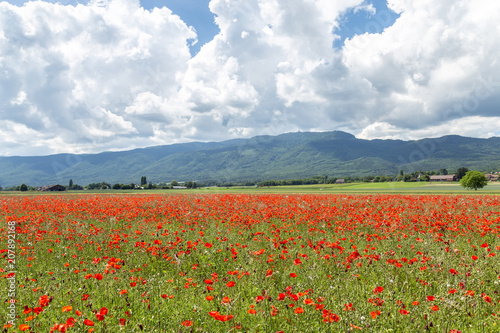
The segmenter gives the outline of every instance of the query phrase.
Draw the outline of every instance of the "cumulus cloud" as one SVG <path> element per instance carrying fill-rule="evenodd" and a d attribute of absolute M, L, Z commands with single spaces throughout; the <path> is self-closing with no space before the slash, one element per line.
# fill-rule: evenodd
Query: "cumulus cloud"
<path fill-rule="evenodd" d="M 167 8 L 145 11 L 136 0 L 93 1 L 87 5 L 67 6 L 39 1 L 27 3 L 21 7 L 2 2 L 0 8 L 0 137 L 3 155 L 66 152 L 98 152 L 198 140 L 202 141 L 295 131 L 343 129 L 364 138 L 417 138 L 447 134 L 482 136 L 495 135 L 500 97 L 500 44 L 499 3 L 486 0 L 468 1 L 388 0 L 388 7 L 400 15 L 396 22 L 381 33 L 367 33 L 348 39 L 342 49 L 332 48 L 344 13 L 363 10 L 374 15 L 377 9 L 368 2 L 361 0 L 334 1 L 328 0 L 212 0 L 209 6 L 221 31 L 192 58 L 189 52 L 189 44 L 196 41 L 196 32 Z"/>
<path fill-rule="evenodd" d="M 144 94 L 168 97 L 175 93 L 177 88 L 176 73 L 185 69 L 190 56 L 187 43 L 197 35 L 167 8 L 146 11 L 140 7 L 138 1 L 124 0 L 91 2 L 89 5 L 66 6 L 39 1 L 26 3 L 21 7 L 0 3 L 0 88 L 0 116 L 3 122 L 0 130 L 4 137 L 13 132 L 17 134 L 12 139 L 17 145 L 5 143 L 3 154 L 23 153 L 36 154 L 67 151 L 99 151 L 105 149 L 120 149 L 120 143 L 126 138 L 135 138 L 139 145 L 147 143 L 152 134 L 151 127 L 140 108 L 150 105 Z M 20 137 L 19 126 L 26 126 L 26 135 L 33 137 L 31 143 L 20 149 L 19 145 L 27 140 Z M 169 112 L 162 108 L 150 112 Z M 143 106 L 135 106 L 139 101 L 145 102 Z M 52 140 L 55 135 L 61 140 Z"/>

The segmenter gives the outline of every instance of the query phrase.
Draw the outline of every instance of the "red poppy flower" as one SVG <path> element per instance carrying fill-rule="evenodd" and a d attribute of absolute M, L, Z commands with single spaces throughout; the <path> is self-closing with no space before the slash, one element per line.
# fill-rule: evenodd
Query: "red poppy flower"
<path fill-rule="evenodd" d="M 235 286 L 235 282 L 234 281 L 230 281 L 225 285 L 228 287 L 234 287 Z"/>
<path fill-rule="evenodd" d="M 42 307 L 35 307 L 33 310 L 34 313 L 38 315 L 39 314 L 44 311 Z"/>
<path fill-rule="evenodd" d="M 410 312 L 405 309 L 401 309 L 400 311 L 399 309 L 399 313 L 403 315 L 408 315 L 409 313 Z"/>
<path fill-rule="evenodd" d="M 427 300 L 430 301 L 434 301 L 435 300 L 435 296 L 427 296 Z"/>
<path fill-rule="evenodd" d="M 294 278 L 298 276 L 297 275 L 296 273 L 290 273 L 290 277 Z"/>
<path fill-rule="evenodd" d="M 83 323 L 85 324 L 83 325 L 90 326 L 94 326 L 94 322 L 88 319 L 85 319 Z"/>
<path fill-rule="evenodd" d="M 69 327 L 73 327 L 76 322 L 76 320 L 72 317 L 71 317 L 67 319 L 66 324 Z"/>
<path fill-rule="evenodd" d="M 94 278 L 98 280 L 102 280 L 103 279 L 103 275 L 99 273 L 98 273 L 94 275 Z"/>
<path fill-rule="evenodd" d="M 384 288 L 381 286 L 377 286 L 377 287 L 373 289 L 373 293 L 376 294 L 383 292 Z"/>
<path fill-rule="evenodd" d="M 122 318 L 120 318 L 119 321 L 119 325 L 121 326 L 125 326 L 126 322 L 126 319 Z"/>
<path fill-rule="evenodd" d="M 193 321 L 189 320 L 186 320 L 181 323 L 183 326 L 184 326 L 188 327 L 193 325 Z"/>
<path fill-rule="evenodd" d="M 304 312 L 304 309 L 302 307 L 298 307 L 293 311 L 297 314 L 299 314 Z"/>

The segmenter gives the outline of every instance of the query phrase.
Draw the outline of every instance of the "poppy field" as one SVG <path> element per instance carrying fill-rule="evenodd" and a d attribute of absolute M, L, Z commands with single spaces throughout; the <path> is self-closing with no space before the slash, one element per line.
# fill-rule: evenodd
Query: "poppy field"
<path fill-rule="evenodd" d="M 1 331 L 7 332 L 358 332 L 500 332 L 500 196 L 407 195 L 221 194 L 123 195 L 49 195 L 0 197 L 0 221 Z"/>

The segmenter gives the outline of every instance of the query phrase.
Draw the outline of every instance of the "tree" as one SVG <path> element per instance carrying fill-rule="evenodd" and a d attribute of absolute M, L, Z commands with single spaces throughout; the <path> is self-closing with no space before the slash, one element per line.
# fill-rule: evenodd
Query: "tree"
<path fill-rule="evenodd" d="M 71 178 L 69 181 L 69 185 L 68 189 L 71 190 L 73 187 L 73 181 Z"/>
<path fill-rule="evenodd" d="M 465 175 L 460 181 L 460 185 L 465 188 L 469 189 L 473 189 L 477 191 L 478 188 L 482 188 L 487 185 L 488 182 L 484 174 L 478 171 L 468 171 Z"/>
<path fill-rule="evenodd" d="M 467 170 L 469 169 L 465 167 L 462 167 L 458 168 L 456 172 L 456 176 L 457 180 L 461 180 L 469 170 Z"/>
<path fill-rule="evenodd" d="M 173 180 L 170 185 L 173 186 L 179 186 L 179 183 L 175 180 Z"/>
<path fill-rule="evenodd" d="M 445 168 L 441 169 L 440 169 L 439 173 L 441 174 L 439 175 L 448 175 L 448 173 L 447 169 L 443 169 Z"/>
<path fill-rule="evenodd" d="M 141 179 L 141 186 L 147 185 L 147 178 L 146 176 L 142 176 Z"/>
<path fill-rule="evenodd" d="M 21 183 L 20 190 L 21 191 L 28 191 L 28 189 L 27 185 L 23 183 L 22 185 Z"/>

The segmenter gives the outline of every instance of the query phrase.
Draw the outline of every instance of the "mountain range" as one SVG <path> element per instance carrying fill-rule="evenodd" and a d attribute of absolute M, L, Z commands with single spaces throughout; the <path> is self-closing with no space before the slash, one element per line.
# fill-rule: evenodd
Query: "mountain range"
<path fill-rule="evenodd" d="M 0 157 L 0 186 L 6 187 L 24 184 L 35 186 L 60 183 L 65 186 L 71 178 L 74 183 L 83 185 L 100 182 L 117 183 L 138 183 L 143 175 L 150 182 L 190 181 L 219 183 L 306 178 L 318 175 L 327 175 L 333 177 L 395 175 L 401 170 L 407 172 L 437 170 L 444 168 L 453 171 L 460 167 L 484 171 L 500 170 L 500 137 L 485 139 L 451 136 L 410 141 L 396 140 L 365 140 L 341 131 L 327 132 L 302 132 L 288 133 L 275 136 L 259 136 L 248 139 L 236 139 L 220 142 L 198 142 L 167 145 L 116 152 L 106 152 L 95 154 L 60 154 L 45 156 L 22 156 Z"/>

